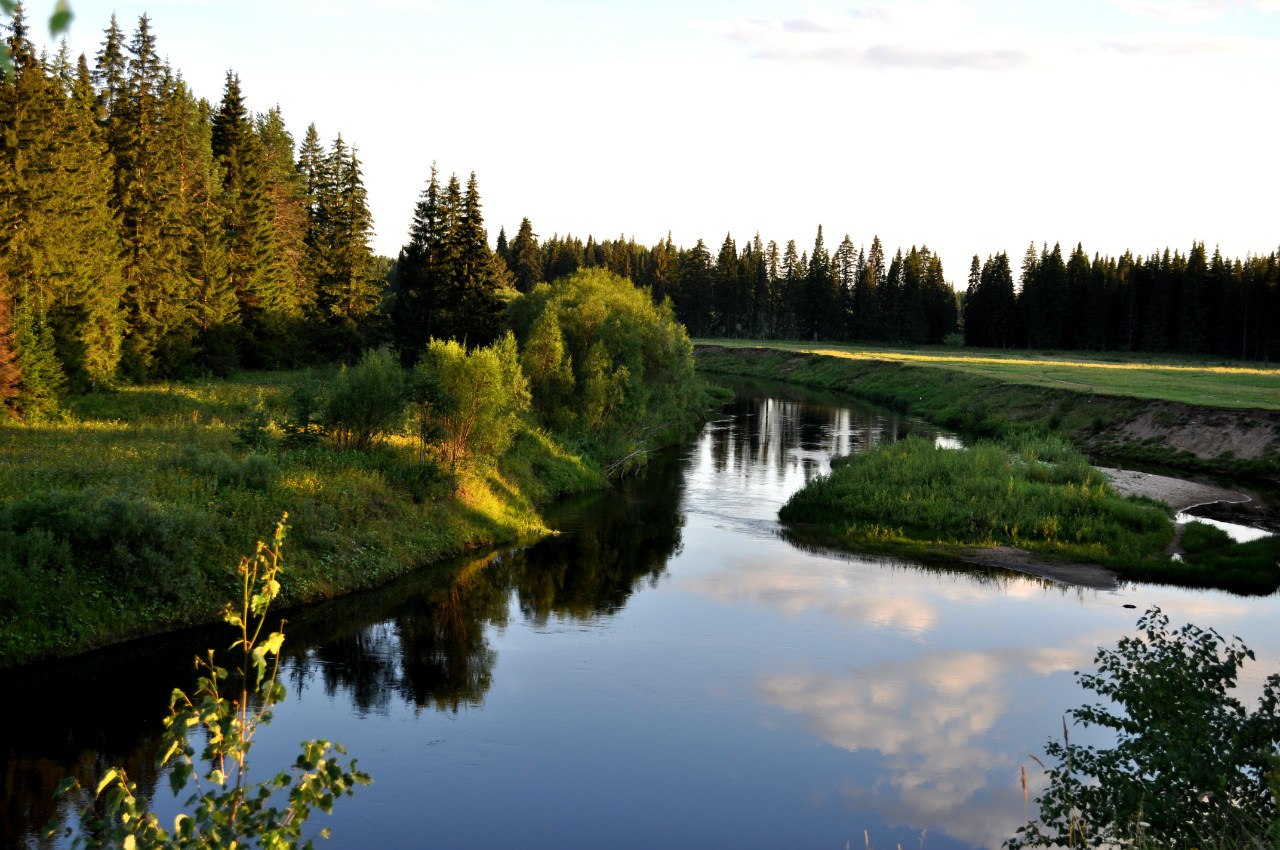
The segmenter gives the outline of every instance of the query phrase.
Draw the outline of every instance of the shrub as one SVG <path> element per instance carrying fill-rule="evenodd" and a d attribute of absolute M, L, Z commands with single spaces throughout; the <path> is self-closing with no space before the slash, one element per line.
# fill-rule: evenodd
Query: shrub
<path fill-rule="evenodd" d="M 668 301 L 655 306 L 648 292 L 602 269 L 588 269 L 551 284 L 542 284 L 510 305 L 510 322 L 521 342 L 521 360 L 533 391 L 534 407 L 544 426 L 572 436 L 609 470 L 622 471 L 641 461 L 647 452 L 680 436 L 695 422 L 705 394 L 695 373 L 691 345 L 684 327 L 677 322 Z"/>
<path fill-rule="evenodd" d="M 492 346 L 469 351 L 456 341 L 432 340 L 415 370 L 414 384 L 419 429 L 425 443 L 429 435 L 436 440 L 443 462 L 455 471 L 464 458 L 481 454 L 497 460 L 510 445 L 520 415 L 529 405 L 528 385 L 521 368 L 514 336 L 508 333 Z"/>
<path fill-rule="evenodd" d="M 1098 649 L 1095 673 L 1077 675 L 1082 686 L 1103 698 L 1103 702 L 1070 710 L 1067 714 L 1082 726 L 1095 726 L 1115 732 L 1116 746 L 1104 750 L 1070 743 L 1065 724 L 1062 742 L 1050 740 L 1045 752 L 1054 764 L 1048 769 L 1049 787 L 1038 799 L 1039 819 L 1022 826 L 1005 847 L 1056 846 L 1252 847 L 1273 846 L 1265 839 L 1277 819 L 1277 800 L 1267 782 L 1280 741 L 1280 673 L 1270 675 L 1264 682 L 1257 710 L 1251 713 L 1233 694 L 1240 668 L 1255 655 L 1236 637 L 1227 642 L 1218 632 L 1189 625 L 1170 631 L 1168 617 L 1154 606 L 1138 620 L 1139 636 L 1122 638 L 1114 649 Z"/>
<path fill-rule="evenodd" d="M 385 349 L 367 351 L 355 366 L 342 371 L 325 404 L 322 418 L 326 431 L 334 437 L 340 449 L 367 450 L 377 443 L 384 434 L 402 426 L 408 399 L 408 386 L 405 372 L 394 355 Z"/>

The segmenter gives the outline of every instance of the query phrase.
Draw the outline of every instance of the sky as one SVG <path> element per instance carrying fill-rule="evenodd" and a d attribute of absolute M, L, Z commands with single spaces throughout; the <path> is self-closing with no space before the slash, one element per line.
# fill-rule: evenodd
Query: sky
<path fill-rule="evenodd" d="M 375 221 L 375 251 L 396 256 L 433 161 L 443 175 L 476 173 L 491 242 L 503 225 L 510 237 L 527 216 L 538 235 L 626 236 L 651 245 L 668 235 L 686 247 L 703 238 L 714 253 L 729 234 L 741 245 L 755 235 L 810 250 L 820 224 L 829 250 L 847 234 L 859 246 L 878 234 L 889 250 L 926 244 L 942 257 L 947 278 L 963 288 L 971 257 L 1008 251 L 1016 268 L 1029 243 L 1083 244 L 1088 254 L 1148 253 L 1201 240 L 1233 257 L 1280 248 L 1280 0 L 845 0 L 804 3 L 751 0 L 514 0 L 253 0 L 74 0 L 70 47 L 93 58 L 113 11 L 127 33 L 148 14 L 160 48 L 199 96 L 218 101 L 228 69 L 238 74 L 250 110 L 278 107 L 297 141 L 312 122 L 327 141 L 340 134 L 359 151 Z M 53 0 L 26 0 L 32 18 L 46 16 Z"/>

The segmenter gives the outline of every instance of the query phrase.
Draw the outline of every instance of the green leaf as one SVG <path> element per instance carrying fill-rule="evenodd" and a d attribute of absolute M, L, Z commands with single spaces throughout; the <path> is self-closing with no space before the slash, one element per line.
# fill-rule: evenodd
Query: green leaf
<path fill-rule="evenodd" d="M 106 787 L 118 776 L 118 772 L 115 768 L 111 768 L 102 776 L 97 785 L 95 791 L 95 796 L 100 795 L 105 787 Z"/>
<path fill-rule="evenodd" d="M 56 35 L 61 34 L 67 31 L 74 16 L 71 10 L 68 0 L 58 0 L 55 10 L 50 19 L 49 26 L 51 34 Z"/>
<path fill-rule="evenodd" d="M 0 10 L 7 14 L 12 14 L 16 8 L 16 4 L 15 0 L 0 0 Z"/>

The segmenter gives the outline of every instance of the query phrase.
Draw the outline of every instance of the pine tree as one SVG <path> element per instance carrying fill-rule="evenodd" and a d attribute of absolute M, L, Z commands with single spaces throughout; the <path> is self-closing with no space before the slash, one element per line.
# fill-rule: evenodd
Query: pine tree
<path fill-rule="evenodd" d="M 121 369 L 135 379 L 181 372 L 189 368 L 195 331 L 187 308 L 194 286 L 186 272 L 181 243 L 170 235 L 182 231 L 185 201 L 180 187 L 181 173 L 178 140 L 163 123 L 165 103 L 177 91 L 177 81 L 160 60 L 148 18 L 143 16 L 128 46 L 122 93 L 111 101 L 105 129 L 107 144 L 115 163 L 114 205 L 119 217 L 124 255 L 126 331 Z M 100 75 L 111 76 L 111 69 L 99 67 Z"/>
<path fill-rule="evenodd" d="M 883 248 L 878 236 L 873 237 L 872 243 L 855 285 L 853 301 L 853 339 L 868 341 L 883 339 L 883 331 L 881 323 L 880 296 L 886 271 Z"/>
<path fill-rule="evenodd" d="M 0 85 L 0 262 L 19 301 L 29 300 L 53 337 L 59 361 L 79 387 L 111 382 L 118 362 L 121 333 L 120 297 L 122 288 L 118 236 L 109 205 L 111 179 L 93 116 L 92 88 L 85 66 L 73 71 L 63 50 L 56 74 L 49 76 L 26 37 L 26 28 L 20 7 L 15 14 L 9 47 L 14 69 Z"/>
<path fill-rule="evenodd" d="M 240 352 L 246 364 L 258 367 L 278 365 L 285 334 L 284 325 L 296 305 L 290 285 L 275 262 L 277 255 L 269 203 L 264 150 L 246 110 L 238 76 L 229 71 L 226 76 L 223 98 L 212 124 L 212 151 L 223 171 L 223 199 L 228 250 L 227 261 L 229 278 L 236 294 L 240 318 L 246 333 Z"/>
<path fill-rule="evenodd" d="M 402 360 L 410 364 L 417 360 L 433 335 L 437 304 L 441 298 L 441 283 L 437 270 L 437 258 L 445 237 L 440 206 L 441 200 L 437 168 L 433 163 L 427 187 L 422 192 L 416 206 L 407 244 L 401 249 L 398 260 L 395 296 L 391 306 L 391 322 Z"/>
<path fill-rule="evenodd" d="M 501 313 L 505 299 L 499 270 L 494 264 L 484 225 L 476 175 L 471 172 L 457 215 L 451 240 L 455 262 L 451 289 L 459 309 L 451 336 L 474 346 L 488 345 L 499 337 Z"/>
<path fill-rule="evenodd" d="M 717 256 L 712 275 L 712 295 L 713 301 L 711 322 L 707 330 L 710 334 L 732 337 L 737 335 L 738 316 L 737 295 L 739 270 L 736 244 L 731 235 L 727 234 Z"/>
<path fill-rule="evenodd" d="M 41 421 L 55 416 L 59 412 L 61 398 L 66 386 L 66 380 L 55 350 L 53 331 L 40 310 L 40 305 L 28 301 L 20 304 L 14 312 L 14 346 L 20 376 L 16 398 L 16 408 L 22 419 L 29 421 Z"/>
<path fill-rule="evenodd" d="M 540 251 L 537 240 L 537 236 L 532 230 L 532 226 L 528 218 L 523 218 L 516 235 L 510 245 L 508 262 L 515 280 L 515 288 L 522 293 L 530 292 L 536 284 L 543 281 L 543 274 Z"/>
<path fill-rule="evenodd" d="M 323 188 L 320 202 L 325 229 L 323 246 L 325 273 L 317 282 L 317 305 L 326 326 L 326 345 L 329 355 L 351 360 L 365 347 L 377 341 L 378 333 L 374 312 L 381 301 L 384 282 L 379 274 L 369 243 L 373 233 L 372 220 L 357 151 L 348 148 L 339 135 L 325 161 L 326 184 Z"/>
<path fill-rule="evenodd" d="M 278 330 L 292 356 L 282 353 L 281 359 L 287 362 L 295 360 L 302 341 L 299 330 L 302 317 L 313 310 L 316 296 L 315 280 L 308 275 L 307 240 L 309 221 L 307 180 L 294 161 L 294 142 L 277 107 L 269 111 L 255 122 L 262 158 L 262 168 L 273 248 L 270 270 L 279 292 L 277 318 Z"/>

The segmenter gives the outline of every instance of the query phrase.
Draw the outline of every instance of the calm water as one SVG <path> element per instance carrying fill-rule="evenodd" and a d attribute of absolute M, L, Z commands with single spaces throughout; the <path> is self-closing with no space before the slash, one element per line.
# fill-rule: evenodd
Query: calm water
<path fill-rule="evenodd" d="M 1262 599 L 1144 585 L 1109 593 L 1072 589 L 1010 574 L 987 574 L 803 551 L 779 537 L 776 510 L 808 477 L 827 471 L 830 457 L 927 428 L 846 402 L 749 389 L 684 449 L 654 463 L 648 475 L 616 491 L 560 506 L 552 518 L 562 535 L 466 565 L 448 587 L 420 578 L 290 619 L 288 696 L 254 753 L 263 775 L 291 761 L 302 738 L 324 737 L 343 742 L 376 781 L 315 824 L 333 826 L 332 848 L 839 848 L 864 846 L 864 829 L 874 848 L 996 847 L 1025 817 L 1018 772 L 1060 726 L 1063 710 L 1085 701 L 1071 674 L 1132 627 L 1141 609 L 1157 603 L 1179 624 L 1188 620 L 1243 637 L 1259 653 L 1243 684 L 1251 694 L 1280 661 L 1277 597 Z M 26 717 L 0 730 L 4 846 L 20 846 L 53 813 L 47 795 L 62 775 L 124 760 L 145 786 L 168 693 L 210 635 L 194 633 L 46 669 L 0 685 Z M 157 807 L 173 811 L 166 785 Z"/>

